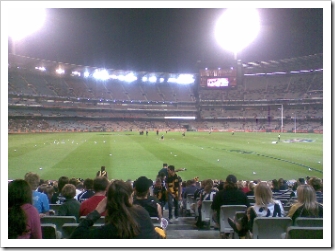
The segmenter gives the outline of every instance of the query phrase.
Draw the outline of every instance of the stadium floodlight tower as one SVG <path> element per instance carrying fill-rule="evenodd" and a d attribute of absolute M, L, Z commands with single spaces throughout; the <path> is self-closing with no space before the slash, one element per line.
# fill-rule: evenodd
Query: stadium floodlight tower
<path fill-rule="evenodd" d="M 224 49 L 233 52 L 235 61 L 237 60 L 237 53 L 243 49 L 254 40 L 257 36 L 259 32 L 260 28 L 260 20 L 259 15 L 257 9 L 251 8 L 228 8 L 217 21 L 215 29 L 215 35 L 218 42 Z"/>

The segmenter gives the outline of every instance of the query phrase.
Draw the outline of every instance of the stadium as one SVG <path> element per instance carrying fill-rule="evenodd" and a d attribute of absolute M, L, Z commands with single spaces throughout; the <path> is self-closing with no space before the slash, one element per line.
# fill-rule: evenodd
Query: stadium
<path fill-rule="evenodd" d="M 100 166 L 106 166 L 110 180 L 119 179 L 133 181 L 143 175 L 154 180 L 163 163 L 168 163 L 187 170 L 178 173 L 183 181 L 196 178 L 200 180 L 211 179 L 217 184 L 225 180 L 227 175 L 234 174 L 239 181 L 268 181 L 281 178 L 291 187 L 298 178 L 317 177 L 323 179 L 323 121 L 324 117 L 323 102 L 323 53 L 281 59 L 252 61 L 236 60 L 230 66 L 206 68 L 199 64 L 195 72 L 171 72 L 137 71 L 130 69 L 116 69 L 79 65 L 72 62 L 52 61 L 47 59 L 15 54 L 10 52 L 8 56 L 8 180 L 22 179 L 29 172 L 38 173 L 41 179 L 55 181 L 64 175 L 82 180 L 94 177 Z M 210 239 L 219 238 L 204 234 L 185 235 L 179 238 Z M 183 232 L 170 233 L 173 239 Z"/>

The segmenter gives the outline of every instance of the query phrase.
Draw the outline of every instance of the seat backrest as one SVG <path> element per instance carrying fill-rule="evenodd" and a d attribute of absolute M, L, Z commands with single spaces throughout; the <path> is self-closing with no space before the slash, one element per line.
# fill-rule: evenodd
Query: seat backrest
<path fill-rule="evenodd" d="M 220 208 L 220 233 L 228 233 L 233 231 L 228 222 L 228 218 L 234 218 L 236 211 L 245 211 L 247 207 L 244 205 L 222 205 Z"/>
<path fill-rule="evenodd" d="M 56 239 L 57 237 L 57 232 L 56 225 L 54 224 L 48 223 L 45 223 L 41 224 L 42 235 L 42 239 Z"/>
<path fill-rule="evenodd" d="M 104 224 L 105 222 L 105 216 L 101 216 L 98 220 L 95 221 L 95 223 L 100 224 Z M 86 219 L 86 216 L 80 216 L 79 220 L 79 224 L 82 220 Z"/>
<path fill-rule="evenodd" d="M 58 214 L 59 206 L 60 208 L 61 204 L 49 204 L 49 206 L 50 210 L 54 210 L 55 212 L 56 217 Z"/>
<path fill-rule="evenodd" d="M 203 202 L 202 200 L 201 213 L 201 221 L 211 221 L 212 217 L 212 212 L 211 205 L 213 201 L 211 200 L 204 200 Z"/>
<path fill-rule="evenodd" d="M 60 231 L 63 235 L 62 230 L 62 228 L 63 224 L 68 223 L 77 223 L 76 217 L 74 216 L 45 216 L 41 218 L 40 219 L 41 224 L 47 223 L 51 223 L 56 225 L 57 232 L 58 231 Z"/>
<path fill-rule="evenodd" d="M 186 210 L 191 210 L 190 204 L 191 205 L 193 203 L 195 203 L 195 200 L 193 195 L 192 194 L 188 194 L 186 198 Z"/>
<path fill-rule="evenodd" d="M 323 227 L 303 227 L 295 226 L 291 226 L 287 228 L 286 237 L 288 239 L 323 239 Z"/>
<path fill-rule="evenodd" d="M 298 217 L 295 219 L 294 226 L 307 227 L 323 227 L 323 218 L 314 218 L 302 217 Z"/>
<path fill-rule="evenodd" d="M 286 233 L 287 228 L 292 225 L 292 219 L 289 217 L 257 217 L 254 219 L 252 232 L 254 240 L 255 239 L 281 239 L 283 233 Z"/>
<path fill-rule="evenodd" d="M 73 232 L 79 225 L 79 223 L 64 223 L 62 227 L 62 237 L 66 239 L 70 238 L 70 237 Z M 89 228 L 97 228 L 102 226 L 105 224 L 100 224 L 94 223 L 96 224 L 92 224 L 94 225 Z"/>

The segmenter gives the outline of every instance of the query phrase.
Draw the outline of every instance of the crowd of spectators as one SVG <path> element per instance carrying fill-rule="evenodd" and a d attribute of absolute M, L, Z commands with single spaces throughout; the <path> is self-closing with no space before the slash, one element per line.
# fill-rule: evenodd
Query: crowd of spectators
<path fill-rule="evenodd" d="M 252 227 L 253 219 L 260 216 L 273 217 L 291 216 L 293 222 L 298 216 L 323 218 L 323 186 L 322 179 L 315 177 L 298 178 L 294 180 L 274 179 L 269 181 L 253 180 L 238 180 L 235 175 L 229 175 L 223 180 L 217 180 L 207 179 L 200 181 L 198 177 L 183 182 L 178 172 L 184 169 L 176 169 L 173 165 L 165 166 L 158 172 L 154 181 L 144 176 L 140 177 L 134 181 L 126 181 L 111 179 L 105 176 L 99 171 L 96 176 L 85 179 L 70 178 L 62 175 L 58 180 L 42 180 L 37 174 L 29 172 L 21 179 L 9 181 L 8 190 L 9 205 L 8 209 L 9 225 L 9 238 L 42 238 L 39 219 L 48 215 L 55 215 L 54 211 L 49 206 L 53 204 L 61 204 L 57 216 L 75 216 L 80 225 L 72 237 L 77 238 L 133 238 L 164 238 L 164 233 L 160 229 L 154 230 L 150 217 L 157 217 L 159 221 L 163 219 L 164 210 L 168 210 L 168 222 L 173 224 L 180 216 L 195 215 L 194 223 L 200 230 L 205 224 L 201 217 L 201 209 L 203 201 L 207 200 L 212 201 L 213 220 L 219 228 L 220 210 L 221 205 L 245 205 L 247 209 L 244 219 L 229 219 L 231 225 L 241 238 L 252 235 Z M 97 231 L 90 231 L 89 228 L 101 215 L 106 217 L 105 225 L 111 224 Z M 186 208 L 187 195 L 192 195 L 195 201 L 188 212 Z M 87 216 L 87 220 L 83 223 L 78 220 L 82 216 Z M 135 211 L 139 214 L 139 218 L 131 216 Z M 105 233 L 104 229 L 113 230 L 113 233 Z M 291 207 L 287 212 L 283 209 L 287 206 Z M 136 230 L 131 227 L 137 225 Z M 144 235 L 143 231 L 150 231 Z"/>

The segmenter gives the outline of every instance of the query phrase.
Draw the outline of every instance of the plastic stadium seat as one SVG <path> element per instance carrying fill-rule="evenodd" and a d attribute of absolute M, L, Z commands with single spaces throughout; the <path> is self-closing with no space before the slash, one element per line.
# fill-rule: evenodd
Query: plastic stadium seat
<path fill-rule="evenodd" d="M 57 229 L 55 224 L 48 223 L 44 223 L 42 224 L 41 225 L 42 235 L 42 239 L 57 239 L 61 237 L 59 232 L 57 232 Z"/>
<path fill-rule="evenodd" d="M 74 216 L 45 216 L 41 218 L 40 219 L 41 224 L 47 223 L 51 223 L 56 225 L 56 226 L 57 231 L 60 231 L 62 234 L 61 238 L 63 238 L 62 228 L 63 224 L 68 223 L 77 223 L 76 217 Z"/>
<path fill-rule="evenodd" d="M 295 226 L 292 226 L 288 227 L 286 233 L 286 237 L 284 238 L 291 239 L 323 239 L 323 227 L 303 227 Z"/>
<path fill-rule="evenodd" d="M 70 237 L 73 232 L 79 225 L 79 223 L 67 223 L 63 224 L 62 228 L 63 238 L 66 239 L 70 238 Z M 103 225 L 105 224 L 99 224 L 95 223 L 94 225 L 89 228 L 98 228 L 102 226 Z"/>
<path fill-rule="evenodd" d="M 234 231 L 230 226 L 228 222 L 228 218 L 232 218 L 233 219 L 236 213 L 236 211 L 245 211 L 247 207 L 244 205 L 222 205 L 220 209 L 220 234 L 233 233 Z"/>
<path fill-rule="evenodd" d="M 253 225 L 252 236 L 253 234 L 253 239 L 280 239 L 282 238 L 282 234 L 286 232 L 287 228 L 292 225 L 292 219 L 289 217 L 258 217 L 254 219 Z"/>
<path fill-rule="evenodd" d="M 49 204 L 50 210 L 54 210 L 55 211 L 55 215 L 58 215 L 58 211 L 60 206 L 62 205 L 60 204 Z"/>
<path fill-rule="evenodd" d="M 201 213 L 201 221 L 204 222 L 209 222 L 209 226 L 213 226 L 214 224 L 212 219 L 213 211 L 211 208 L 212 202 L 214 201 L 210 200 L 204 200 L 203 202 L 202 200 Z"/>
<path fill-rule="evenodd" d="M 104 224 L 105 222 L 105 216 L 102 216 L 94 223 L 99 224 Z M 82 220 L 86 219 L 86 216 L 80 216 L 79 220 L 79 224 Z"/>
<path fill-rule="evenodd" d="M 305 227 L 323 227 L 323 218 L 311 218 L 303 217 L 299 217 L 295 219 L 295 221 L 294 226 Z"/>

